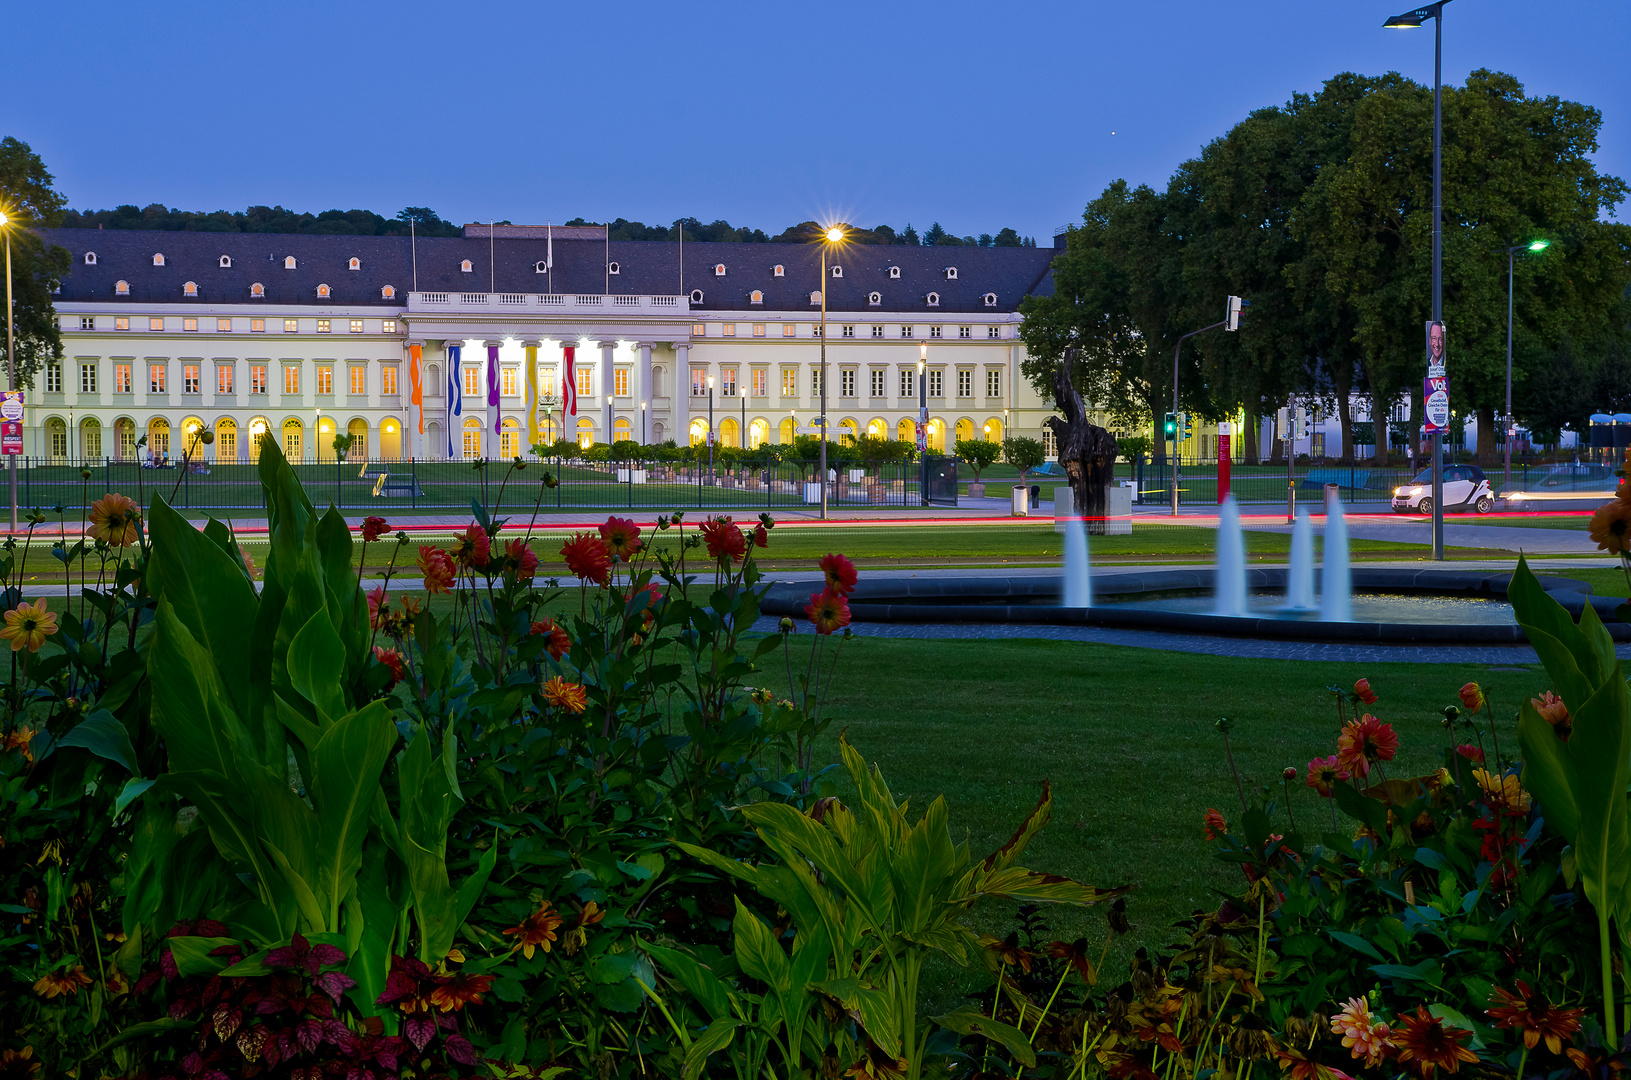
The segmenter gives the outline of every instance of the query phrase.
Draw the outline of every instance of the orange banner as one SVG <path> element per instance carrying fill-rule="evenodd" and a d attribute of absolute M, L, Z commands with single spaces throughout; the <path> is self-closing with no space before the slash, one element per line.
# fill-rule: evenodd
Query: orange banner
<path fill-rule="evenodd" d="M 409 372 L 411 384 L 410 402 L 418 408 L 418 432 L 423 436 L 424 430 L 423 403 L 423 391 L 421 371 L 422 346 L 418 344 L 411 344 L 410 349 L 410 359 Z"/>

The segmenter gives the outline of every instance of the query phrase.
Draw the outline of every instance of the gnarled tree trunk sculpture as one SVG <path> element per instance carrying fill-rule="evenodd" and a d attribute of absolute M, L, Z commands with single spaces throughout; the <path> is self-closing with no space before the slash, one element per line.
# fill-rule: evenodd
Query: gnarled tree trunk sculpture
<path fill-rule="evenodd" d="M 1066 348 L 1062 362 L 1053 373 L 1053 387 L 1056 406 L 1064 418 L 1052 417 L 1045 422 L 1055 433 L 1058 461 L 1065 469 L 1073 495 L 1074 513 L 1085 520 L 1087 532 L 1098 535 L 1106 532 L 1107 492 L 1113 478 L 1118 445 L 1109 431 L 1090 422 L 1083 400 L 1075 387 L 1072 374 L 1077 348 Z"/>

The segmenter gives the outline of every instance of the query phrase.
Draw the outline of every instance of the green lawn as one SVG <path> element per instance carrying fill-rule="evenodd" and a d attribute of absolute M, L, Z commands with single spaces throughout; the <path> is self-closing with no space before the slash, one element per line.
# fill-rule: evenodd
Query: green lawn
<path fill-rule="evenodd" d="M 1489 515 L 1459 514 L 1453 517 L 1454 524 L 1493 525 L 1509 527 L 1531 528 L 1586 532 L 1592 515 L 1591 511 L 1566 512 L 1553 512 L 1530 514 L 1493 514 Z"/>
<path fill-rule="evenodd" d="M 1214 722 L 1222 715 L 1234 719 L 1233 748 L 1248 793 L 1278 779 L 1283 766 L 1298 768 L 1291 807 L 1305 833 L 1330 825 L 1329 809 L 1300 780 L 1309 759 L 1335 752 L 1336 714 L 1326 687 L 1367 677 L 1381 698 L 1371 711 L 1397 728 L 1403 745 L 1393 775 L 1422 775 L 1439 765 L 1441 711 L 1469 679 L 1485 684 L 1503 715 L 1514 715 L 1519 699 L 1549 688 L 1538 668 L 1494 669 L 1479 665 L 1349 664 L 1232 659 L 1124 647 L 1038 640 L 928 641 L 861 637 L 844 645 L 829 706 L 832 727 L 819 757 L 836 761 L 836 737 L 841 728 L 868 759 L 878 763 L 893 790 L 919 806 L 943 793 L 955 828 L 980 857 L 1004 842 L 1038 797 L 1040 780 L 1051 780 L 1055 799 L 1052 821 L 1031 846 L 1024 865 L 1103 885 L 1135 884 L 1128 911 L 1135 927 L 1128 948 L 1171 941 L 1167 925 L 1196 909 L 1216 907 L 1218 890 L 1237 891 L 1244 885 L 1238 870 L 1211 859 L 1200 822 L 1210 806 L 1237 820 L 1240 806 Z M 1049 917 L 1057 937 L 1102 939 L 1103 918 L 1059 911 Z M 932 973 L 938 1007 L 980 981 L 946 966 Z M 982 923 L 982 930 L 1007 933 L 1006 914 Z M 782 664 L 767 664 L 766 679 L 780 690 Z M 1509 723 L 1500 732 L 1504 749 L 1516 749 Z M 802 656 L 812 638 L 795 636 L 794 656 Z M 1119 981 L 1125 968 L 1112 961 L 1106 977 Z"/>

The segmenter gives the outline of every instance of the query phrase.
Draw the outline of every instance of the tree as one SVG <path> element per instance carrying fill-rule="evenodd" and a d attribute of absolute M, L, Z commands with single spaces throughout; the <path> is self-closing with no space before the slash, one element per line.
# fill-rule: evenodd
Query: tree
<path fill-rule="evenodd" d="M 1002 451 L 1001 445 L 988 440 L 957 439 L 954 444 L 954 451 L 957 457 L 970 466 L 974 473 L 974 482 L 980 482 L 981 472 L 996 462 Z"/>
<path fill-rule="evenodd" d="M 1001 247 L 1024 247 L 1022 239 L 1016 231 L 1009 227 L 1004 227 L 993 238 L 992 246 Z"/>
<path fill-rule="evenodd" d="M 944 244 L 949 234 L 944 229 L 936 220 L 925 233 L 922 242 L 924 246 L 934 246 Z"/>
<path fill-rule="evenodd" d="M 1042 442 L 1034 438 L 1019 436 L 1011 436 L 1004 439 L 1002 444 L 1004 460 L 1019 473 L 1020 486 L 1024 485 L 1029 471 L 1038 467 L 1047 459 Z"/>
<path fill-rule="evenodd" d="M 0 334 L 4 333 L 6 321 L 14 317 L 15 358 L 0 353 L 0 371 L 6 371 L 15 359 L 15 386 L 33 387 L 35 376 L 45 362 L 62 358 L 60 326 L 50 297 L 70 267 L 70 252 L 59 246 L 46 244 L 35 230 L 57 227 L 62 221 L 65 199 L 53 188 L 54 178 L 29 146 L 9 136 L 0 141 L 0 204 L 11 221 L 5 228 L 11 247 L 13 311 L 0 311 Z M 0 335 L 0 351 L 5 339 Z"/>
<path fill-rule="evenodd" d="M 900 237 L 900 242 L 907 245 L 915 246 L 920 245 L 920 239 L 918 234 L 912 225 L 908 222 Z"/>

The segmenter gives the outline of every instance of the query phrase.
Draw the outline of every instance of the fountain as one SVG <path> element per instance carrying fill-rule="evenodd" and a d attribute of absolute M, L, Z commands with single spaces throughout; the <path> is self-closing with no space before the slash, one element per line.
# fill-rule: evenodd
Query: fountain
<path fill-rule="evenodd" d="M 1333 490 L 1327 498 L 1320 600 L 1320 619 L 1326 622 L 1348 622 L 1352 620 L 1352 573 L 1350 561 L 1347 528 L 1340 498 Z"/>
<path fill-rule="evenodd" d="M 1302 507 L 1297 513 L 1291 536 L 1291 543 L 1286 585 L 1286 607 L 1294 611 L 1307 611 L 1315 608 L 1315 584 L 1312 522 L 1308 510 Z"/>
<path fill-rule="evenodd" d="M 1225 497 L 1220 507 L 1215 549 L 1214 594 L 1214 615 L 1230 617 L 1243 617 L 1248 614 L 1243 531 L 1241 525 L 1238 506 L 1231 493 Z"/>
<path fill-rule="evenodd" d="M 1092 589 L 1090 575 L 1088 541 L 1084 522 L 1080 516 L 1072 515 L 1066 524 L 1064 555 L 1064 574 L 1063 607 L 1073 609 L 1086 609 L 1092 604 Z"/>

